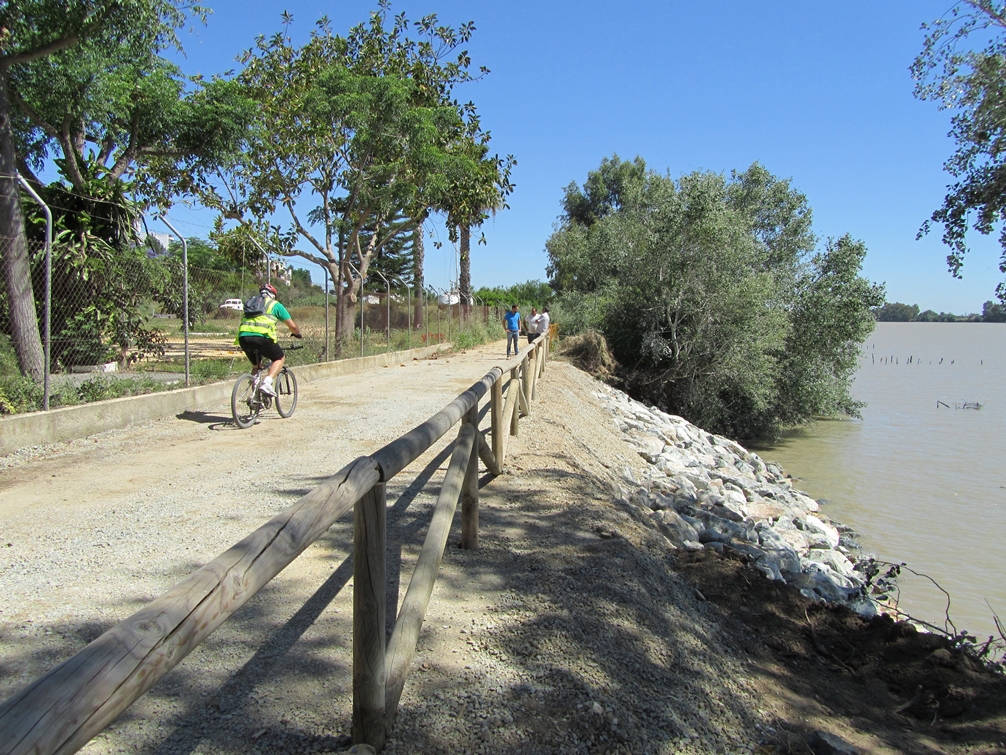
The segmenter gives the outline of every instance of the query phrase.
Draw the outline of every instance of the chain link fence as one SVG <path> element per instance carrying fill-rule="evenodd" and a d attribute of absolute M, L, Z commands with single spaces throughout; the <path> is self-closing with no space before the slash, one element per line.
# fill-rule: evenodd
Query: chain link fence
<path fill-rule="evenodd" d="M 181 383 L 186 361 L 195 382 L 224 379 L 247 370 L 247 361 L 235 340 L 245 300 L 256 292 L 261 282 L 252 272 L 188 267 L 188 339 L 182 319 L 185 271 L 180 258 L 137 247 L 122 251 L 106 247 L 52 246 L 50 323 L 48 345 L 53 406 L 154 390 L 161 384 Z M 304 335 L 304 348 L 289 354 L 293 365 L 399 350 L 451 341 L 462 349 L 503 335 L 500 323 L 503 313 L 499 307 L 446 305 L 431 291 L 415 296 L 405 288 L 366 293 L 352 301 L 340 349 L 337 355 L 336 296 L 315 285 L 308 291 L 281 288 L 281 298 Z M 41 408 L 40 388 L 21 375 L 10 338 L 11 328 L 9 292 L 0 286 L 0 414 Z M 44 336 L 45 244 L 30 241 L 31 281 L 40 333 Z M 0 240 L 0 254 L 9 254 L 11 240 Z M 277 328 L 282 340 L 286 327 Z"/>

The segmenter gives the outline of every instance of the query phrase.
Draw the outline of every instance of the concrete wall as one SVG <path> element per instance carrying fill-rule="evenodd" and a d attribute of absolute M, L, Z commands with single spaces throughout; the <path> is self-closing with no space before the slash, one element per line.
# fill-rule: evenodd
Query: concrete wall
<path fill-rule="evenodd" d="M 218 405 L 229 400 L 234 381 L 228 381 L 200 386 L 97 402 L 76 406 L 0 418 L 0 456 L 9 454 L 23 448 L 80 438 L 97 433 L 163 418 Z M 309 383 L 316 380 L 396 364 L 415 358 L 424 358 L 451 345 L 441 344 L 404 351 L 387 353 L 365 357 L 299 366 L 295 368 L 299 383 Z"/>

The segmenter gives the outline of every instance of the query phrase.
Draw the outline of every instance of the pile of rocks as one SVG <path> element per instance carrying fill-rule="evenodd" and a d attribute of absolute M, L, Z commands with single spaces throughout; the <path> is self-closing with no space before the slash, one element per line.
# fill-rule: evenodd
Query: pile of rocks
<path fill-rule="evenodd" d="M 694 550 L 709 548 L 722 552 L 728 547 L 750 558 L 754 566 L 768 578 L 795 585 L 807 598 L 845 604 L 862 615 L 872 617 L 879 611 L 864 589 L 865 577 L 856 567 L 860 551 L 849 529 L 833 523 L 820 510 L 819 503 L 795 488 L 778 464 L 767 463 L 732 440 L 709 433 L 683 419 L 639 403 L 622 392 L 604 386 L 596 395 L 615 416 L 615 423 L 649 465 L 641 479 L 627 467 L 622 476 L 631 487 L 622 486 L 622 496 L 639 506 L 645 507 L 666 537 L 677 547 Z"/>

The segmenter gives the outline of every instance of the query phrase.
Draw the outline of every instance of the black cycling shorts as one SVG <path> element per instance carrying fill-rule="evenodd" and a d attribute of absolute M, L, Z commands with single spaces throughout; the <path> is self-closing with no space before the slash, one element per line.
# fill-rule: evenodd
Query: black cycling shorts
<path fill-rule="evenodd" d="M 256 366 L 260 363 L 262 356 L 274 361 L 284 358 L 284 352 L 279 344 L 264 336 L 258 336 L 244 335 L 239 337 L 239 344 L 252 364 Z"/>

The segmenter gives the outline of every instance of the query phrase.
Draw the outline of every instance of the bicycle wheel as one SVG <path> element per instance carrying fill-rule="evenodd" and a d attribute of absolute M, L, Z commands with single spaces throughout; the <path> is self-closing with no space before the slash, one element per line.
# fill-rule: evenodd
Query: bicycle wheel
<path fill-rule="evenodd" d="M 260 408 L 260 404 L 256 395 L 254 378 L 248 373 L 239 377 L 235 383 L 232 392 L 231 400 L 232 416 L 239 428 L 246 429 L 255 424 Z"/>
<path fill-rule="evenodd" d="M 277 377 L 275 385 L 276 392 L 275 401 L 277 410 L 281 417 L 288 418 L 293 414 L 297 404 L 298 395 L 297 382 L 295 375 L 291 370 L 284 368 Z"/>

